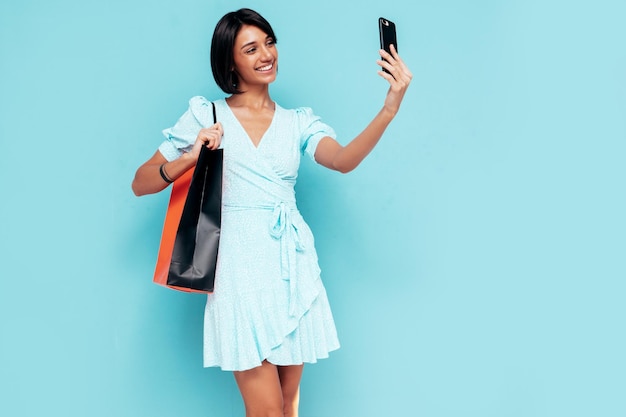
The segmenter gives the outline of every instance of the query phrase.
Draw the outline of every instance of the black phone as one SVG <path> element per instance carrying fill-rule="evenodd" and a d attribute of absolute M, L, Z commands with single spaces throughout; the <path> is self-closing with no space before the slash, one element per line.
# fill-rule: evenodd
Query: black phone
<path fill-rule="evenodd" d="M 396 31 L 396 27 L 395 23 L 380 16 L 379 23 L 380 47 L 391 54 L 390 45 L 393 44 L 397 52 L 398 50 Z M 383 68 L 384 72 L 388 72 L 387 70 Z"/>

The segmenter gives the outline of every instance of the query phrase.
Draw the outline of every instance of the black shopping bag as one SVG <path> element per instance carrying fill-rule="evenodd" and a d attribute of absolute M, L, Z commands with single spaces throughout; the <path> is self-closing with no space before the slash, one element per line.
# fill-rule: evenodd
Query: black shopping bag
<path fill-rule="evenodd" d="M 167 280 L 167 286 L 179 289 L 186 289 L 199 292 L 213 292 L 219 244 L 221 221 L 221 203 L 223 156 L 223 149 L 212 150 L 202 147 L 191 181 L 178 227 L 171 258 Z"/>
<path fill-rule="evenodd" d="M 174 182 L 166 216 L 153 281 L 158 284 L 182 291 L 208 293 L 213 291 L 218 253 L 221 222 L 222 176 L 223 168 L 223 150 L 219 149 L 212 151 L 202 146 L 195 169 L 188 171 Z M 216 124 L 215 106 L 213 102 L 213 120 Z"/>

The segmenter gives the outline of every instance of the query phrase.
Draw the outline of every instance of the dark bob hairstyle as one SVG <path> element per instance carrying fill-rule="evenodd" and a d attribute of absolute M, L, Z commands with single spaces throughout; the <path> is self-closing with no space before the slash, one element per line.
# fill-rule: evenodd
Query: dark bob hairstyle
<path fill-rule="evenodd" d="M 248 25 L 257 27 L 270 37 L 276 42 L 276 36 L 268 21 L 251 9 L 243 8 L 237 11 L 229 13 L 222 17 L 216 26 L 213 36 L 211 46 L 211 65 L 214 78 L 218 86 L 227 94 L 239 94 L 243 92 L 238 89 L 239 80 L 237 74 L 233 71 L 234 63 L 233 54 L 235 39 L 242 26 Z"/>

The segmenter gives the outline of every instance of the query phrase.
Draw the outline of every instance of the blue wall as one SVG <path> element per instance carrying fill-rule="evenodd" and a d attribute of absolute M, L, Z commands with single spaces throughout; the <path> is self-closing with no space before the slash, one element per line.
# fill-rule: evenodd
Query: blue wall
<path fill-rule="evenodd" d="M 223 97 L 211 79 L 208 55 L 210 36 L 219 16 L 244 5 L 256 8 L 271 21 L 279 37 L 280 74 L 271 94 L 285 107 L 309 105 L 336 129 L 344 143 L 360 131 L 381 105 L 387 86 L 376 74 L 377 38 L 376 21 L 380 14 L 397 22 L 400 50 L 416 76 L 401 111 L 378 148 L 354 173 L 344 176 L 304 162 L 298 189 L 301 210 L 315 232 L 323 273 L 343 345 L 341 350 L 304 372 L 301 417 L 408 415 L 436 417 L 626 416 L 625 257 L 626 57 L 623 1 L 375 1 L 341 2 L 153 0 L 25 0 L 0 3 L 0 191 L 0 261 L 0 414 L 7 416 L 243 416 L 243 407 L 231 374 L 201 367 L 203 297 L 178 293 L 152 285 L 151 280 L 168 193 L 136 199 L 129 188 L 135 169 L 152 154 L 162 139 L 160 130 L 175 123 L 191 96 Z"/>

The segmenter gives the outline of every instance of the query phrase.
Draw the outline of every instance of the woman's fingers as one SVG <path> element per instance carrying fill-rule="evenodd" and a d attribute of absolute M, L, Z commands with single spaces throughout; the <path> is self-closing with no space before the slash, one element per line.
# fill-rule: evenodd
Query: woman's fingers
<path fill-rule="evenodd" d="M 216 129 L 220 133 L 220 137 L 223 136 L 224 133 L 223 128 L 220 122 L 216 122 L 210 129 Z"/>
<path fill-rule="evenodd" d="M 197 140 L 202 142 L 206 147 L 212 150 L 218 149 L 221 143 L 221 139 L 223 135 L 223 129 L 221 124 L 219 122 L 208 128 L 201 129 L 198 135 Z"/>
<path fill-rule="evenodd" d="M 397 52 L 392 44 L 390 48 L 391 54 L 381 49 L 380 52 L 381 59 L 376 62 L 387 71 L 378 71 L 378 74 L 389 82 L 390 87 L 386 97 L 384 107 L 395 115 L 399 109 L 404 96 L 412 78 L 412 74 Z"/>
<path fill-rule="evenodd" d="M 389 82 L 392 89 L 395 90 L 406 88 L 411 81 L 412 75 L 407 71 L 398 65 L 393 66 L 383 61 L 378 60 L 378 64 L 385 68 L 389 72 L 378 71 L 379 75 L 384 78 Z"/>
<path fill-rule="evenodd" d="M 396 60 L 400 60 L 399 54 L 398 53 L 395 47 L 395 45 L 391 44 L 390 47 L 391 54 Z"/>
<path fill-rule="evenodd" d="M 381 49 L 380 52 L 381 59 L 377 61 L 378 65 L 379 65 L 388 71 L 388 73 L 382 71 L 378 72 L 381 76 L 389 81 L 392 87 L 401 88 L 405 88 L 412 79 L 412 74 L 397 52 L 394 46 L 391 44 L 391 54 Z"/>
<path fill-rule="evenodd" d="M 393 44 L 390 49 L 391 49 L 392 55 L 397 64 L 404 74 L 410 78 L 412 78 L 412 74 L 404 62 L 399 55 Z"/>
<path fill-rule="evenodd" d="M 381 59 L 378 61 L 379 65 L 380 65 L 388 71 L 392 71 L 396 62 L 395 58 L 390 54 L 384 50 L 382 48 L 379 52 Z M 382 60 L 382 64 L 380 63 Z"/>
<path fill-rule="evenodd" d="M 397 69 L 392 64 L 385 60 L 380 59 L 382 60 L 377 60 L 377 64 L 387 70 L 388 73 L 391 74 L 397 73 Z M 395 75 L 394 77 L 391 78 L 395 78 Z"/>

